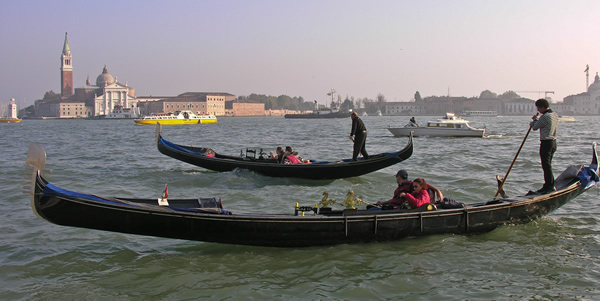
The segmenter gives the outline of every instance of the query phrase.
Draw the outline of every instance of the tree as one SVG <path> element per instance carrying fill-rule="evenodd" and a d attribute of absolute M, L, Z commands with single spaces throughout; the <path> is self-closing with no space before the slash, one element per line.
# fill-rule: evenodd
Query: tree
<path fill-rule="evenodd" d="M 58 97 L 60 96 L 53 91 L 51 90 L 45 93 L 43 98 L 44 100 L 49 99 L 55 99 L 60 98 Z"/>
<path fill-rule="evenodd" d="M 361 109 L 359 108 L 361 108 L 363 103 L 363 99 L 360 99 L 360 98 L 356 100 L 357 108 Z"/>
<path fill-rule="evenodd" d="M 522 97 L 515 92 L 510 90 L 509 90 L 498 96 L 501 100 L 507 100 L 518 99 Z"/>
<path fill-rule="evenodd" d="M 341 105 L 341 110 L 344 111 L 354 110 L 354 106 L 353 101 L 348 98 L 347 97 Z"/>
<path fill-rule="evenodd" d="M 486 91 L 482 91 L 479 98 L 482 99 L 493 99 L 497 98 L 497 94 L 494 93 L 489 90 L 484 90 Z"/>

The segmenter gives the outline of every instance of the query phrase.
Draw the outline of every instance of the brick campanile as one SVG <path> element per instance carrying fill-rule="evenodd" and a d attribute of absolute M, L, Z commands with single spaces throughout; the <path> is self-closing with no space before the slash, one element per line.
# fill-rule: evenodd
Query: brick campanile
<path fill-rule="evenodd" d="M 65 33 L 65 37 L 63 49 L 61 56 L 61 96 L 68 97 L 73 95 L 73 76 L 72 57 L 69 46 L 67 38 L 67 33 Z"/>

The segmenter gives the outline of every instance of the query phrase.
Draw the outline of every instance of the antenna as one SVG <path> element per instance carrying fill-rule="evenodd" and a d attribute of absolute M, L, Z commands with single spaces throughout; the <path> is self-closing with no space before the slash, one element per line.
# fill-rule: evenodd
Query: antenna
<path fill-rule="evenodd" d="M 584 71 L 586 74 L 586 87 L 585 91 L 588 91 L 589 85 L 589 65 L 586 65 L 586 69 Z"/>
<path fill-rule="evenodd" d="M 329 93 L 326 94 L 329 96 L 331 96 L 332 102 L 331 102 L 333 106 L 334 102 L 334 94 L 336 93 L 335 89 L 332 88 Z"/>

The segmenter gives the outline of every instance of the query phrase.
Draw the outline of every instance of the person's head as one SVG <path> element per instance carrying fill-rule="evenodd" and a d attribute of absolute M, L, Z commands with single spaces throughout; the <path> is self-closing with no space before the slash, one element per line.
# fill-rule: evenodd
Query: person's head
<path fill-rule="evenodd" d="M 277 147 L 276 152 L 278 154 L 282 154 L 284 152 L 282 147 Z"/>
<path fill-rule="evenodd" d="M 352 120 L 353 119 L 355 118 L 358 117 L 358 114 L 354 111 L 355 112 L 352 112 L 350 116 Z"/>
<path fill-rule="evenodd" d="M 396 178 L 401 178 L 399 179 L 406 180 L 408 178 L 408 174 L 406 170 L 401 169 L 395 174 Z"/>
<path fill-rule="evenodd" d="M 286 146 L 285 151 L 288 152 L 292 153 L 293 151 L 291 146 Z"/>
<path fill-rule="evenodd" d="M 429 189 L 428 185 L 425 180 L 421 178 L 416 178 L 418 179 L 413 180 L 413 187 L 414 191 L 418 192 L 424 189 L 425 190 Z"/>
<path fill-rule="evenodd" d="M 549 104 L 548 100 L 541 98 L 543 99 L 538 99 L 535 103 L 535 105 L 538 111 L 539 112 L 543 113 L 548 110 L 550 105 Z"/>

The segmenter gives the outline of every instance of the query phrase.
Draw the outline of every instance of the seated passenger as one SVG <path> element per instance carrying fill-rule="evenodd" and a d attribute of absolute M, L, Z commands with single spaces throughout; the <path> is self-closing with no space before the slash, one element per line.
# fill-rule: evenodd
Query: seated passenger
<path fill-rule="evenodd" d="M 392 199 L 384 202 L 379 201 L 376 205 L 390 205 L 395 207 L 399 207 L 406 201 L 405 198 L 400 196 L 401 193 L 408 193 L 412 191 L 412 186 L 413 182 L 408 179 L 408 174 L 406 170 L 401 169 L 395 175 L 398 186 L 394 192 Z"/>
<path fill-rule="evenodd" d="M 292 148 L 290 146 L 286 146 L 286 151 L 284 154 L 284 164 L 286 159 L 287 160 L 290 162 L 287 164 L 299 164 L 304 163 L 298 159 L 297 155 L 298 153 L 297 152 L 293 152 Z"/>
<path fill-rule="evenodd" d="M 430 198 L 428 191 L 428 185 L 425 180 L 421 178 L 416 178 L 418 179 L 413 180 L 413 192 L 409 193 L 403 193 L 405 192 L 400 193 L 400 197 L 404 197 L 407 201 L 411 208 L 417 208 L 423 205 L 431 203 Z"/>
<path fill-rule="evenodd" d="M 282 147 L 277 147 L 276 152 L 276 154 L 275 154 L 271 151 L 269 155 L 269 158 L 274 159 L 276 159 L 278 163 L 282 163 L 282 162 L 284 158 L 284 151 Z"/>
<path fill-rule="evenodd" d="M 417 125 L 416 121 L 414 117 L 411 117 L 410 122 L 405 126 L 408 127 L 418 127 L 418 123 Z"/>
<path fill-rule="evenodd" d="M 398 186 L 394 192 L 393 198 L 387 201 L 383 202 L 377 202 L 376 204 L 381 206 L 386 205 L 391 206 L 395 209 L 399 209 L 409 200 L 405 195 L 414 192 L 413 185 L 413 181 L 408 180 L 408 174 L 406 170 L 399 170 L 396 174 L 396 179 Z M 437 203 L 442 201 L 444 197 L 442 193 L 439 189 L 429 183 L 427 189 L 423 189 L 428 192 L 429 200 L 433 200 Z"/>

